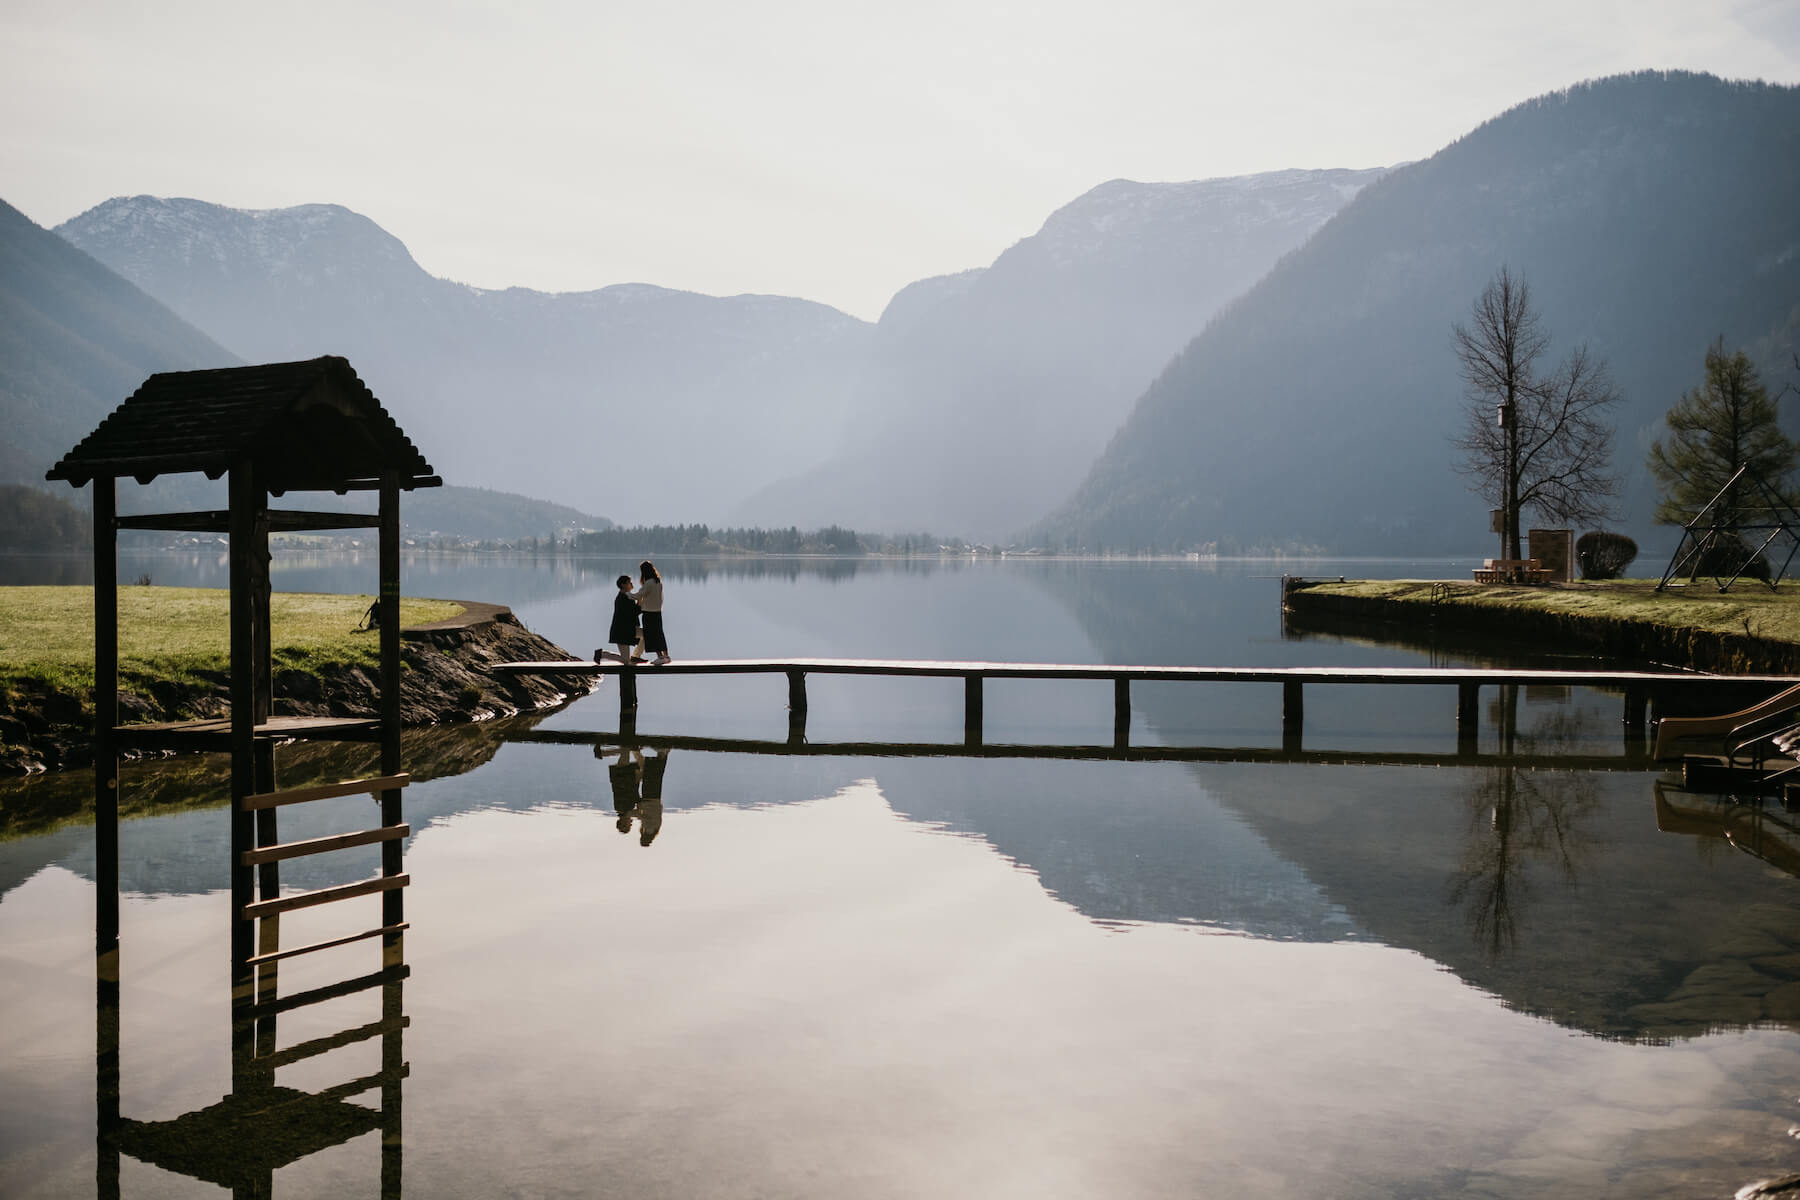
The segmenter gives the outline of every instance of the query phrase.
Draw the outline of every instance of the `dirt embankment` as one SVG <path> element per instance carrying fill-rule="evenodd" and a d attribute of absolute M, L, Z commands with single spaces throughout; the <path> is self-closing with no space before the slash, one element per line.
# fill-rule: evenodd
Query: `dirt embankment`
<path fill-rule="evenodd" d="M 464 601 L 465 612 L 449 620 L 402 630 L 401 718 L 407 726 L 473 722 L 546 708 L 592 690 L 592 676 L 532 676 L 490 675 L 487 668 L 500 662 L 561 660 L 574 657 L 544 638 L 529 631 L 503 606 Z M 93 705 L 91 692 L 73 693 L 47 688 L 0 695 L 0 775 L 91 765 L 93 758 Z M 273 711 L 278 715 L 378 717 L 379 686 L 375 668 L 349 665 L 313 673 L 279 669 L 275 675 Z M 222 717 L 229 714 L 229 675 L 224 672 L 194 681 L 152 680 L 121 684 L 121 721 L 149 722 Z"/>

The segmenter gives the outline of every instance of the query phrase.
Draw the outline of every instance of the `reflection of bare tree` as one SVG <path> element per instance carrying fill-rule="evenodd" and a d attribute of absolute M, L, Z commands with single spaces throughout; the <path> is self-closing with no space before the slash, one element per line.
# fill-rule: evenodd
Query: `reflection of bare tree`
<path fill-rule="evenodd" d="M 1584 773 L 1538 771 L 1503 765 L 1486 769 L 1466 800 L 1469 821 L 1461 866 L 1451 878 L 1448 903 L 1466 907 L 1472 937 L 1489 955 L 1498 957 L 1517 946 L 1518 919 L 1530 895 L 1529 869 L 1535 865 L 1549 866 L 1573 887 L 1592 836 L 1583 825 L 1598 805 L 1592 777 Z M 1548 714 L 1527 730 L 1518 730 L 1517 688 L 1502 688 L 1498 724 L 1504 753 L 1537 754 L 1565 752 L 1578 744 L 1584 733 L 1580 714 L 1564 711 Z"/>

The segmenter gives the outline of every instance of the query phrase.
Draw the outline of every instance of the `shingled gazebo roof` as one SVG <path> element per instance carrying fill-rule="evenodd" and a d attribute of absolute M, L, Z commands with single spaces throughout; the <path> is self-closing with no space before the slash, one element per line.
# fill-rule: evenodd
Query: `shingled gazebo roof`
<path fill-rule="evenodd" d="M 312 360 L 152 375 L 45 475 L 79 487 L 96 478 L 135 477 L 141 484 L 161 474 L 202 472 L 215 479 L 248 458 L 259 487 L 275 494 L 299 490 L 336 490 L 378 478 L 386 470 L 398 470 L 403 489 L 438 484 L 431 467 L 343 357 L 329 356 Z"/>

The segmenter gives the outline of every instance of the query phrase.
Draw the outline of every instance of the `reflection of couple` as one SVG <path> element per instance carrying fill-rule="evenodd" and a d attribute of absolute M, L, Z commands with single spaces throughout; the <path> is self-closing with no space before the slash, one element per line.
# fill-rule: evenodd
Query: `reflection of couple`
<path fill-rule="evenodd" d="M 620 833 L 630 833 L 633 815 L 639 820 L 640 845 L 648 847 L 660 831 L 663 815 L 662 790 L 668 755 L 667 750 L 647 758 L 635 747 L 621 748 L 617 762 L 608 768 L 617 821 L 616 827 Z"/>

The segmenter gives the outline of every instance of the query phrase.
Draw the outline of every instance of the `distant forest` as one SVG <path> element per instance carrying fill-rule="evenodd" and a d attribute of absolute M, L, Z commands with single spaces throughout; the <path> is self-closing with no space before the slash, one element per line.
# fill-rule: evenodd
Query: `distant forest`
<path fill-rule="evenodd" d="M 0 551 L 23 552 L 45 552 L 87 549 L 90 545 L 91 517 L 82 509 L 52 493 L 26 485 L 0 483 Z"/>
<path fill-rule="evenodd" d="M 782 529 L 740 528 L 712 529 L 702 524 L 662 526 L 640 526 L 579 533 L 574 540 L 574 549 L 581 553 L 611 554 L 626 553 L 695 554 L 826 554 L 837 555 L 937 553 L 940 541 L 929 534 L 887 536 L 863 534 L 835 525 L 809 532 L 793 527 Z"/>

